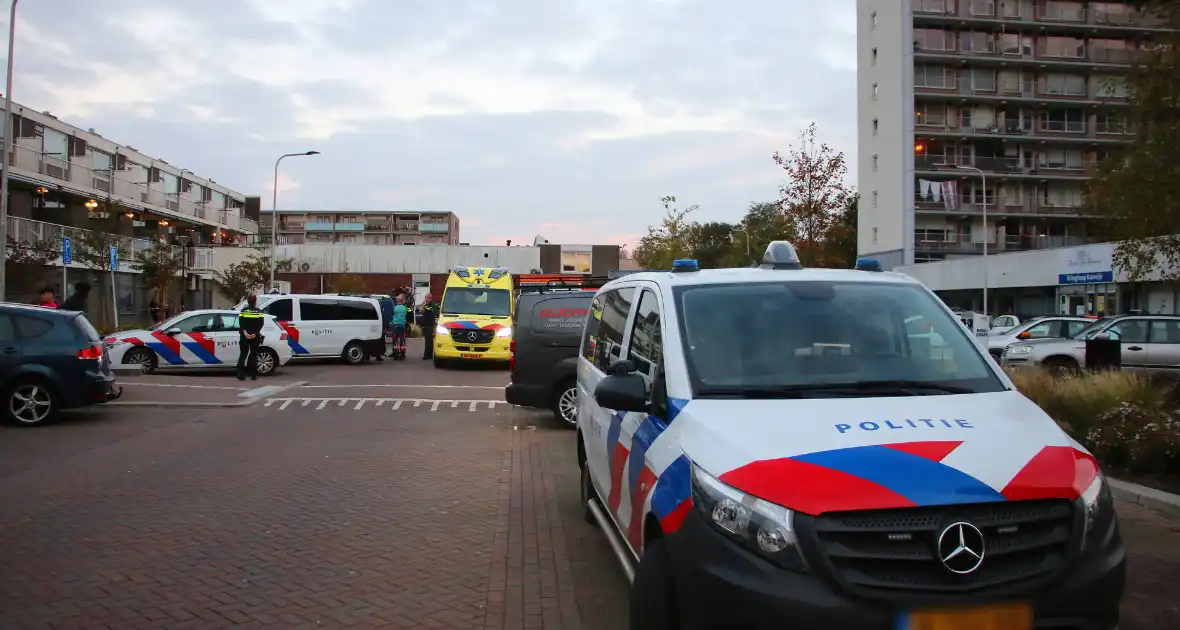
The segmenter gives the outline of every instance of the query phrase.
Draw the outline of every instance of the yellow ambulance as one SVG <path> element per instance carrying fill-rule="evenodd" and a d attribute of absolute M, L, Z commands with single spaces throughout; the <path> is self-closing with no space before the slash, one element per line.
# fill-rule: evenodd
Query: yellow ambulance
<path fill-rule="evenodd" d="M 439 318 L 434 337 L 434 364 L 437 368 L 450 361 L 507 361 L 511 358 L 512 316 L 514 305 L 512 275 L 504 268 L 455 267 L 449 275 L 442 299 Z"/>

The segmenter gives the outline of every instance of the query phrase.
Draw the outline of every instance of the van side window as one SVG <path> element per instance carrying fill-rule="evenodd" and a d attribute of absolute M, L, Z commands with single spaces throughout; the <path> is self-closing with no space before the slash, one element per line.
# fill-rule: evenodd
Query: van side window
<path fill-rule="evenodd" d="M 623 333 L 634 295 L 634 288 L 627 288 L 611 291 L 598 296 L 593 302 L 590 317 L 587 324 L 582 354 L 601 370 L 605 371 L 612 362 L 621 358 L 621 349 L 623 342 Z"/>
<path fill-rule="evenodd" d="M 589 312 L 586 318 L 582 342 L 581 356 L 593 362 L 594 360 L 594 352 L 597 346 L 598 333 L 601 322 L 601 314 L 606 293 L 595 297 L 591 303 Z"/>
<path fill-rule="evenodd" d="M 339 319 L 349 320 L 372 321 L 378 318 L 377 312 L 374 306 L 367 302 L 348 300 L 340 300 L 338 303 Z"/>
<path fill-rule="evenodd" d="M 346 319 L 342 315 L 341 311 L 336 300 L 328 299 L 312 299 L 301 299 L 300 305 L 301 309 L 301 321 L 321 321 Z"/>
<path fill-rule="evenodd" d="M 632 331 L 631 341 L 628 347 L 628 359 L 634 362 L 639 371 L 652 380 L 656 377 L 658 369 L 662 364 L 662 338 L 659 305 L 655 293 L 645 290 L 641 294 Z"/>
<path fill-rule="evenodd" d="M 267 314 L 273 315 L 278 321 L 289 321 L 294 320 L 292 300 L 288 298 L 274 300 L 261 309 Z"/>

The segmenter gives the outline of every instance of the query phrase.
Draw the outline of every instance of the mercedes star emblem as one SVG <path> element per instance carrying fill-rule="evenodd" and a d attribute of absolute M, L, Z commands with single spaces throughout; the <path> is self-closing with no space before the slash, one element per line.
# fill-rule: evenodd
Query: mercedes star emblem
<path fill-rule="evenodd" d="M 940 535 L 937 543 L 938 555 L 943 565 L 950 571 L 956 574 L 965 575 L 976 571 L 982 563 L 985 553 L 985 543 L 983 534 L 976 526 L 965 522 L 956 522 L 945 528 Z"/>
<path fill-rule="evenodd" d="M 474 341 L 478 338 L 478 334 L 475 332 L 472 332 L 468 333 L 468 339 L 472 341 Z"/>

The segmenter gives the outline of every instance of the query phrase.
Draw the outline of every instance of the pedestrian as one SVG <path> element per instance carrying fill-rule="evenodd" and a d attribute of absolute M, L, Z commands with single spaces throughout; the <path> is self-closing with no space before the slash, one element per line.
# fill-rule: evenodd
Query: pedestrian
<path fill-rule="evenodd" d="M 90 284 L 86 282 L 77 282 L 74 286 L 74 294 L 67 298 L 61 307 L 63 310 L 80 311 L 86 311 L 88 297 L 92 288 Z"/>
<path fill-rule="evenodd" d="M 38 306 L 47 308 L 58 309 L 59 307 L 55 300 L 55 290 L 51 287 L 44 287 L 39 294 Z"/>
<path fill-rule="evenodd" d="M 423 336 L 425 344 L 423 360 L 429 360 L 433 358 L 433 350 L 435 331 L 438 319 L 439 307 L 433 300 L 433 294 L 427 293 L 422 307 L 421 316 L 419 323 Z"/>
<path fill-rule="evenodd" d="M 265 318 L 265 314 L 257 306 L 256 295 L 250 294 L 247 299 L 247 305 L 239 314 L 239 356 L 237 364 L 237 379 L 243 381 L 248 373 L 252 381 L 257 379 L 257 354 L 263 338 L 261 333 Z"/>
<path fill-rule="evenodd" d="M 408 337 L 416 321 L 415 312 L 415 297 L 412 289 L 408 287 L 403 289 L 406 300 L 405 304 L 407 309 L 407 335 Z"/>
<path fill-rule="evenodd" d="M 406 334 L 407 310 L 405 304 L 405 298 L 404 294 L 399 294 L 396 298 L 396 302 L 391 320 L 393 342 L 392 340 L 393 347 L 390 356 L 396 360 L 404 360 L 406 356 Z"/>

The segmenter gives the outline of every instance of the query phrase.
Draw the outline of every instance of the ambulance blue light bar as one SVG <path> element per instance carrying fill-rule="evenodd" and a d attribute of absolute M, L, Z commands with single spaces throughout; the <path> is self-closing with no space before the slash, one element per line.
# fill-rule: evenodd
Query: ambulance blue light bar
<path fill-rule="evenodd" d="M 855 270 L 877 272 L 882 272 L 883 270 L 879 260 L 866 258 L 858 258 L 855 265 Z"/>
<path fill-rule="evenodd" d="M 673 261 L 672 270 L 674 272 L 694 272 L 700 270 L 699 263 L 696 259 L 678 259 Z"/>

